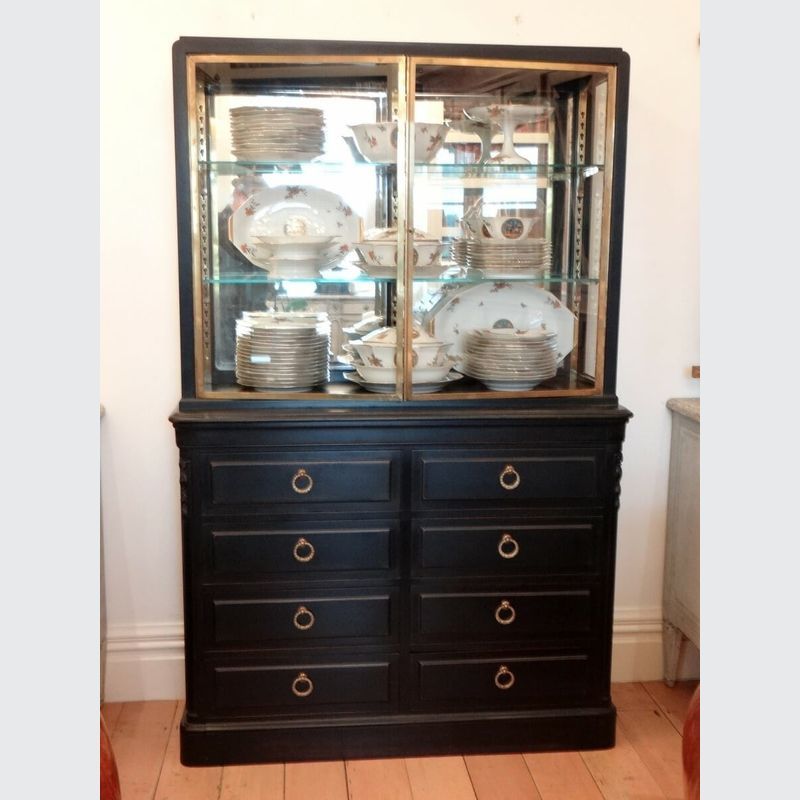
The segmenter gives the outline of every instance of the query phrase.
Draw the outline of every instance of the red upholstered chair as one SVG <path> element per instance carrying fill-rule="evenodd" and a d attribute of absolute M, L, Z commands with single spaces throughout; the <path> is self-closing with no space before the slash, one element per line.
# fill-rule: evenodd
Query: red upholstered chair
<path fill-rule="evenodd" d="M 690 701 L 688 708 L 683 730 L 682 754 L 684 781 L 684 792 L 686 800 L 700 800 L 700 686 L 698 685 Z"/>
<path fill-rule="evenodd" d="M 121 800 L 121 792 L 118 771 L 109 735 L 101 712 L 100 717 L 100 800 Z"/>

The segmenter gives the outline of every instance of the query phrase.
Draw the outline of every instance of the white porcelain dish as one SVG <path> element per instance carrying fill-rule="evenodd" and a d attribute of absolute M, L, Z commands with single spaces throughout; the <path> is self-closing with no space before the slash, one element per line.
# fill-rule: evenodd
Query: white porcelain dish
<path fill-rule="evenodd" d="M 301 240 L 317 237 L 332 237 L 331 243 L 319 252 L 319 257 L 328 265 L 339 261 L 352 250 L 353 243 L 360 238 L 361 219 L 339 195 L 310 185 L 281 185 L 256 192 L 236 210 L 230 219 L 230 238 L 234 244 L 254 265 L 269 269 L 267 262 L 272 252 L 258 237 L 289 237 Z"/>
<path fill-rule="evenodd" d="M 374 241 L 362 241 L 354 243 L 354 248 L 362 260 L 369 266 L 384 267 L 396 267 L 398 249 L 395 242 Z M 423 241 L 414 239 L 412 257 L 415 269 L 418 267 L 423 268 L 439 264 L 439 259 L 444 246 L 440 241 L 436 240 Z"/>
<path fill-rule="evenodd" d="M 442 291 L 439 298 L 424 314 L 423 325 L 437 339 L 454 343 L 450 355 L 457 361 L 456 370 L 463 363 L 465 352 L 464 332 L 478 328 L 495 329 L 505 327 L 524 329 L 543 324 L 547 329 L 557 332 L 557 358 L 559 362 L 570 353 L 574 346 L 575 315 L 565 307 L 555 295 L 543 289 L 521 282 L 494 281 L 470 286 L 449 286 Z"/>
<path fill-rule="evenodd" d="M 415 394 L 424 394 L 437 392 L 456 381 L 462 379 L 462 375 L 455 372 L 450 372 L 442 379 L 438 381 L 429 383 L 414 383 L 413 388 Z M 345 379 L 356 384 L 365 389 L 377 393 L 393 393 L 397 390 L 394 383 L 389 384 L 383 383 L 374 383 L 367 381 L 355 372 L 344 373 Z"/>
<path fill-rule="evenodd" d="M 349 126 L 353 132 L 356 146 L 361 154 L 372 163 L 391 164 L 397 162 L 398 122 L 384 122 L 382 123 L 361 124 Z M 448 128 L 445 124 L 423 123 L 414 123 L 414 159 L 416 163 L 429 163 L 433 161 L 444 143 Z"/>

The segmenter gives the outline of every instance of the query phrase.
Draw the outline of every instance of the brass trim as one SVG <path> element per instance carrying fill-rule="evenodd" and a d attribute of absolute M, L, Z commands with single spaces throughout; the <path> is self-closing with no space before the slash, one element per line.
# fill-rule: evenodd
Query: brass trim
<path fill-rule="evenodd" d="M 304 495 L 309 493 L 312 489 L 314 484 L 313 478 L 310 475 L 304 468 L 300 468 L 293 476 L 291 480 L 291 484 L 292 488 L 296 493 Z M 302 486 L 298 485 L 300 480 L 308 481 Z"/>
<path fill-rule="evenodd" d="M 503 533 L 497 547 L 498 552 L 503 559 L 513 559 L 519 554 L 520 548 L 518 542 L 508 533 Z M 511 551 L 506 551 L 503 547 L 510 543 L 512 547 Z"/>
<path fill-rule="evenodd" d="M 516 60 L 494 59 L 483 59 L 468 57 L 423 57 L 413 56 L 411 58 L 415 64 L 430 66 L 442 65 L 447 66 L 481 67 L 494 68 L 515 68 L 529 70 L 538 70 L 550 72 L 586 72 L 607 74 L 616 68 L 612 65 L 594 64 L 585 64 L 578 62 L 548 62 L 532 61 L 521 59 Z"/>
<path fill-rule="evenodd" d="M 415 150 L 413 130 L 411 124 L 414 118 L 415 100 L 415 68 L 412 58 L 404 58 L 398 85 L 398 126 L 401 133 L 398 137 L 398 173 L 397 198 L 398 260 L 404 266 L 396 287 L 396 312 L 402 316 L 396 321 L 396 328 L 400 335 L 402 350 L 404 357 L 398 367 L 398 389 L 403 400 L 410 400 L 413 392 L 412 377 L 413 364 L 412 353 L 413 316 L 411 306 L 413 279 L 413 265 L 408 257 L 413 251 L 413 209 Z"/>
<path fill-rule="evenodd" d="M 297 609 L 293 617 L 293 623 L 295 628 L 302 631 L 308 630 L 313 627 L 315 620 L 315 616 L 309 609 L 302 605 L 297 608 Z M 308 618 L 308 622 L 304 624 L 300 622 L 300 618 L 304 616 Z"/>
<path fill-rule="evenodd" d="M 617 76 L 616 68 L 612 68 L 608 74 L 608 87 L 606 109 L 606 135 L 603 178 L 604 183 L 603 210 L 601 225 L 600 271 L 598 289 L 598 321 L 597 352 L 595 370 L 595 385 L 601 395 L 603 391 L 604 384 L 606 330 L 607 318 L 608 280 L 609 259 L 611 240 L 611 207 L 614 176 L 614 158 Z"/>
<path fill-rule="evenodd" d="M 300 64 L 340 64 L 344 63 L 373 64 L 400 64 L 405 57 L 401 55 L 370 55 L 366 54 L 338 55 L 312 55 L 297 53 L 287 53 L 283 54 L 257 54 L 251 55 L 217 54 L 196 54 L 187 56 L 187 62 L 191 64 L 211 63 L 252 64 L 285 64 L 289 62 Z"/>
<path fill-rule="evenodd" d="M 508 625 L 514 622 L 516 615 L 515 610 L 509 601 L 503 600 L 495 610 L 495 614 L 494 615 L 497 622 L 502 625 Z"/>
<path fill-rule="evenodd" d="M 315 548 L 310 542 L 303 537 L 300 537 L 295 544 L 293 548 L 293 556 L 295 560 L 301 563 L 309 563 L 315 556 Z M 308 554 L 304 556 L 300 555 L 300 549 L 307 549 Z"/>
<path fill-rule="evenodd" d="M 521 482 L 521 477 L 514 467 L 509 464 L 504 467 L 499 476 L 499 483 L 506 491 L 511 491 L 517 488 Z M 510 483 L 506 481 L 507 476 L 512 476 L 512 479 Z"/>
<path fill-rule="evenodd" d="M 203 294 L 204 290 L 202 275 L 199 208 L 200 198 L 200 191 L 198 179 L 199 169 L 198 147 L 199 137 L 197 126 L 197 84 L 193 58 L 189 57 L 186 62 L 187 74 L 187 116 L 188 140 L 186 144 L 189 157 L 189 188 L 191 216 L 192 262 L 193 288 L 193 310 L 195 391 L 199 395 L 204 388 L 205 362 L 205 340 L 203 326 Z"/>
<path fill-rule="evenodd" d="M 278 400 L 300 400 L 312 402 L 330 401 L 341 397 L 360 401 L 365 399 L 377 402 L 386 402 L 402 399 L 398 393 L 374 394 L 367 396 L 356 395 L 350 396 L 331 393 L 313 393 L 288 392 L 284 393 L 272 392 L 252 392 L 243 388 L 239 390 L 205 390 L 197 395 L 199 399 L 230 399 L 250 401 Z M 600 391 L 594 388 L 585 388 L 581 389 L 565 389 L 533 390 L 525 392 L 477 391 L 453 393 L 448 392 L 430 393 L 416 393 L 414 399 L 423 398 L 427 401 L 436 401 L 443 402 L 452 401 L 454 397 L 461 399 L 494 399 L 546 397 L 586 397 L 599 395 Z"/>
<path fill-rule="evenodd" d="M 494 682 L 497 687 L 502 690 L 508 690 L 515 684 L 515 675 L 504 665 L 501 664 L 494 678 Z M 508 682 L 501 682 L 501 680 L 505 680 L 506 678 Z"/>
<path fill-rule="evenodd" d="M 291 687 L 292 692 L 298 697 L 307 697 L 314 691 L 314 685 L 311 679 L 304 672 L 300 672 L 293 681 Z M 299 685 L 303 683 L 307 684 L 307 688 L 304 690 L 300 690 Z"/>

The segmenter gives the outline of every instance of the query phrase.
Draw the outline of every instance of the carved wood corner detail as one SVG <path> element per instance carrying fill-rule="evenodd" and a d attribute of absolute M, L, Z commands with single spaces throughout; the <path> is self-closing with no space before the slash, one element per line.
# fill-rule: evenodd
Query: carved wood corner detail
<path fill-rule="evenodd" d="M 184 519 L 188 518 L 189 514 L 189 501 L 191 470 L 191 461 L 187 459 L 180 459 L 179 464 L 180 495 L 181 509 L 181 514 Z"/>
<path fill-rule="evenodd" d="M 614 508 L 618 510 L 620 506 L 622 467 L 623 455 L 621 449 L 616 451 L 612 455 L 613 469 L 612 471 L 614 484 L 612 489 L 614 500 Z"/>

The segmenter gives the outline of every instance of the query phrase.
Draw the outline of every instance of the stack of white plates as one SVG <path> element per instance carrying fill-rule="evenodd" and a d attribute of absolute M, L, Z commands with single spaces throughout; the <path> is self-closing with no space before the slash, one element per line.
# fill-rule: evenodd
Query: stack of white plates
<path fill-rule="evenodd" d="M 545 239 L 536 239 L 530 238 L 508 242 L 486 238 L 456 240 L 451 249 L 454 260 L 458 265 L 481 270 L 486 277 L 501 278 L 541 278 L 546 270 L 551 266 L 552 252 L 551 243 Z"/>
<path fill-rule="evenodd" d="M 479 380 L 492 390 L 505 391 L 519 391 L 531 389 L 539 383 L 555 376 L 557 369 L 558 347 L 558 334 L 542 326 L 523 331 L 512 329 L 477 329 L 466 332 L 464 336 L 465 363 L 457 369 L 465 374 Z"/>
<path fill-rule="evenodd" d="M 241 319 L 236 321 L 235 375 L 238 384 L 261 390 L 284 390 L 305 391 L 329 380 L 330 323 L 327 314 L 279 312 L 244 312 Z"/>
<path fill-rule="evenodd" d="M 244 106 L 230 109 L 232 151 L 237 160 L 264 160 L 268 161 L 309 160 L 320 155 L 324 148 L 323 111 L 311 108 L 284 108 Z"/>

